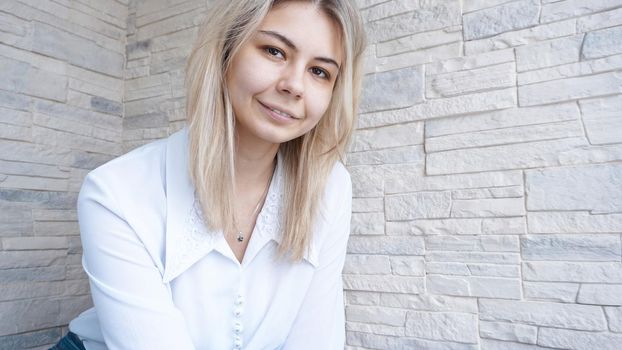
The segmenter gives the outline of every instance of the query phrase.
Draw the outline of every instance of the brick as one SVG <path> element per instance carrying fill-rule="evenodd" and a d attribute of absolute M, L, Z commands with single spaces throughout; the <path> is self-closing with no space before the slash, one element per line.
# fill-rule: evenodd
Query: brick
<path fill-rule="evenodd" d="M 405 330 L 403 326 L 390 326 L 382 324 L 373 323 L 373 324 L 354 322 L 347 320 L 346 323 L 346 331 L 350 331 L 368 333 L 381 335 L 398 336 L 396 337 L 404 336 Z"/>
<path fill-rule="evenodd" d="M 507 264 L 515 264 L 519 263 L 519 254 L 506 252 L 462 252 L 440 251 L 425 252 L 426 261 L 433 262 L 449 262 L 472 263 L 484 263 Z"/>
<path fill-rule="evenodd" d="M 60 328 L 50 328 L 52 329 L 38 330 L 33 332 L 29 332 L 21 334 L 2 336 L 0 336 L 0 349 L 6 350 L 13 349 L 30 349 L 37 346 L 48 345 L 57 342 L 62 336 Z"/>
<path fill-rule="evenodd" d="M 388 126 L 365 130 L 357 130 L 354 137 L 354 143 L 351 151 L 355 152 L 404 146 L 418 145 L 423 144 L 423 123 L 419 122 L 415 122 Z"/>
<path fill-rule="evenodd" d="M 346 316 L 348 321 L 372 323 L 393 326 L 404 326 L 406 319 L 406 310 L 382 307 L 358 306 L 351 305 L 346 307 Z"/>
<path fill-rule="evenodd" d="M 393 195 L 385 197 L 385 203 L 386 211 L 385 215 L 387 220 L 410 220 L 420 218 L 436 218 L 449 217 L 451 205 L 450 192 L 420 192 L 418 193 L 402 195 Z"/>
<path fill-rule="evenodd" d="M 68 248 L 67 237 L 6 237 L 2 239 L 2 247 L 4 251 L 15 250 L 36 250 L 59 249 L 64 249 Z"/>
<path fill-rule="evenodd" d="M 382 276 L 372 275 L 352 275 L 346 274 L 343 276 L 344 282 L 344 290 L 370 291 L 379 292 L 401 293 L 418 294 L 424 291 L 424 278 L 420 277 L 389 276 L 387 275 Z"/>
<path fill-rule="evenodd" d="M 422 257 L 407 256 L 391 256 L 390 259 L 391 271 L 394 275 L 409 276 L 425 276 L 425 271 L 424 261 Z"/>
<path fill-rule="evenodd" d="M 350 304 L 359 305 L 379 305 L 380 293 L 373 292 L 359 291 L 346 291 L 345 293 L 346 305 L 352 305 Z"/>
<path fill-rule="evenodd" d="M 507 171 L 503 172 L 491 172 L 468 174 L 457 174 L 433 176 L 426 174 L 428 176 L 409 176 L 410 172 L 398 173 L 386 178 L 386 192 L 391 194 L 396 193 L 419 191 L 430 191 L 494 187 L 502 187 L 507 186 L 522 185 L 522 173 L 515 171 Z"/>
<path fill-rule="evenodd" d="M 618 262 L 551 262 L 525 262 L 523 265 L 523 279 L 527 281 L 566 282 L 599 283 L 622 283 L 622 264 Z"/>
<path fill-rule="evenodd" d="M 426 65 L 426 76 L 430 76 L 435 75 L 461 71 L 465 71 L 489 66 L 500 65 L 504 63 L 515 62 L 515 56 L 513 50 L 497 50 L 499 51 L 486 52 L 474 55 L 453 58 L 432 62 Z"/>
<path fill-rule="evenodd" d="M 527 213 L 529 230 L 530 233 L 547 233 L 551 234 L 558 233 L 576 233 L 580 234 L 587 233 L 618 233 L 622 232 L 622 214 L 608 214 L 592 215 L 588 212 L 584 211 L 558 212 L 531 212 Z"/>
<path fill-rule="evenodd" d="M 542 5 L 541 22 L 549 22 L 572 17 L 577 17 L 583 15 L 606 10 L 617 6 L 616 1 L 602 0 L 592 0 L 587 3 L 580 0 L 565 0 Z"/>
<path fill-rule="evenodd" d="M 384 213 L 353 213 L 351 221 L 351 233 L 355 235 L 385 235 L 385 228 Z"/>
<path fill-rule="evenodd" d="M 583 116 L 583 120 L 588 138 L 591 144 L 601 144 L 618 143 L 622 142 L 622 133 L 618 132 L 622 127 L 622 97 L 620 96 L 609 97 L 586 100 L 579 101 L 580 108 Z"/>
<path fill-rule="evenodd" d="M 419 120 L 450 116 L 457 116 L 462 114 L 482 112 L 512 107 L 516 105 L 516 96 L 514 88 L 509 89 L 495 90 L 487 92 L 481 92 L 441 99 L 430 100 L 410 108 L 411 112 L 409 116 L 409 120 Z M 408 120 L 400 120 L 396 118 L 398 120 L 390 120 L 395 123 L 410 121 Z M 398 118 L 402 117 L 398 115 Z"/>
<path fill-rule="evenodd" d="M 41 300 L 29 300 L 11 301 L 0 303 L 0 314 L 5 315 L 12 315 L 12 317 L 6 317 L 0 318 L 0 336 L 2 336 L 30 331 L 33 329 L 40 329 L 54 327 L 62 324 L 58 320 L 58 316 L 60 312 L 60 304 L 58 300 L 54 299 L 48 300 L 45 299 Z"/>
<path fill-rule="evenodd" d="M 622 208 L 622 187 L 617 186 L 615 179 L 622 179 L 622 166 L 615 164 L 593 165 L 540 170 L 526 171 L 527 210 L 590 210 L 603 213 L 612 212 L 620 212 Z M 573 191 L 567 191 L 570 187 Z"/>
<path fill-rule="evenodd" d="M 460 2 L 453 0 L 440 0 L 442 1 L 422 2 L 420 7 L 411 12 L 397 15 L 371 22 L 366 25 L 369 42 L 374 43 L 386 41 L 394 38 L 427 31 L 439 29 L 461 24 L 461 15 Z"/>
<path fill-rule="evenodd" d="M 569 304 L 563 304 L 547 302 L 534 302 L 520 301 L 479 299 L 480 313 L 480 320 L 489 321 L 502 321 L 516 323 L 522 323 L 535 326 L 548 327 L 546 326 L 572 329 L 599 331 L 606 330 L 606 323 L 603 312 L 601 307 L 593 306 Z"/>
<path fill-rule="evenodd" d="M 526 236 L 521 238 L 521 247 L 522 255 L 525 260 L 553 260 L 576 261 L 620 261 L 621 246 L 619 236 L 609 235 L 538 235 L 536 236 Z"/>
<path fill-rule="evenodd" d="M 430 293 L 447 295 L 490 298 L 517 299 L 521 299 L 521 288 L 520 281 L 516 279 L 488 277 L 452 276 L 427 275 L 426 286 Z"/>
<path fill-rule="evenodd" d="M 456 31 L 450 31 L 446 30 L 438 30 L 419 33 L 404 37 L 400 37 L 396 39 L 376 44 L 376 53 L 378 57 L 388 56 L 412 51 L 416 51 L 437 46 L 460 41 L 462 37 L 461 33 Z M 393 5 L 393 3 L 384 3 L 386 4 Z"/>
<path fill-rule="evenodd" d="M 352 185 L 353 197 L 374 197 L 383 196 L 384 192 L 384 186 L 382 169 L 376 166 L 349 166 L 348 169 L 350 173 L 352 181 Z"/>
<path fill-rule="evenodd" d="M 622 307 L 605 307 L 604 309 L 605 311 L 610 330 L 617 333 L 622 333 Z"/>
<path fill-rule="evenodd" d="M 605 305 L 609 305 L 622 306 L 622 284 L 613 285 L 611 284 L 582 284 L 577 299 L 577 303 L 582 304 Z"/>
<path fill-rule="evenodd" d="M 474 69 L 429 76 L 426 82 L 426 98 L 435 98 L 452 96 L 486 90 L 511 87 L 516 85 L 515 70 L 516 69 L 514 63 L 504 63 L 502 64 Z"/>
<path fill-rule="evenodd" d="M 467 236 L 445 235 L 434 235 L 425 237 L 426 250 L 435 251 L 519 251 L 518 239 L 514 236 Z"/>
<path fill-rule="evenodd" d="M 462 42 L 451 43 L 413 51 L 401 53 L 389 56 L 377 57 L 370 57 L 364 72 L 365 74 L 377 72 L 383 72 L 425 64 L 442 60 L 458 57 L 462 56 Z"/>
<path fill-rule="evenodd" d="M 494 7 L 465 14 L 463 17 L 464 34 L 465 40 L 481 39 L 482 38 L 506 32 L 529 27 L 538 24 L 540 7 L 540 2 L 533 0 L 527 0 L 523 1 L 518 1 L 504 4 Z"/>
<path fill-rule="evenodd" d="M 380 304 L 384 306 L 408 309 L 422 311 L 449 312 L 477 313 L 477 301 L 471 298 L 453 297 L 451 296 L 424 294 L 419 295 L 388 293 L 382 293 L 380 296 Z"/>
<path fill-rule="evenodd" d="M 466 55 L 471 55 L 496 50 L 500 50 L 520 46 L 527 44 L 576 34 L 576 20 L 566 20 L 532 27 L 520 30 L 503 33 L 493 37 L 465 42 L 464 50 Z"/>
<path fill-rule="evenodd" d="M 553 166 L 561 164 L 561 156 L 566 152 L 574 150 L 586 144 L 584 138 L 568 138 L 559 140 L 539 141 L 526 143 L 447 151 L 431 153 L 426 156 L 426 169 L 428 174 L 438 175 L 443 174 L 484 171 L 518 169 L 534 167 Z"/>
<path fill-rule="evenodd" d="M 470 189 L 456 190 L 452 191 L 452 199 L 462 199 L 466 200 L 479 199 L 504 198 L 518 198 L 523 197 L 524 190 L 522 186 L 508 186 L 506 187 L 489 188 L 481 189 Z"/>
<path fill-rule="evenodd" d="M 411 221 L 386 222 L 387 234 L 392 235 L 434 235 L 438 234 L 455 235 L 473 235 L 481 233 L 481 227 L 482 223 L 481 219 L 419 219 Z"/>
<path fill-rule="evenodd" d="M 580 58 L 580 53 L 583 42 L 583 35 L 576 35 L 574 36 L 561 38 L 527 45 L 516 48 L 516 61 L 517 71 L 522 71 L 531 70 L 573 62 L 578 62 Z"/>
<path fill-rule="evenodd" d="M 365 79 L 361 96 L 360 112 L 363 113 L 380 110 L 402 108 L 410 106 L 423 101 L 423 71 L 422 67 L 412 67 L 369 75 Z"/>
<path fill-rule="evenodd" d="M 619 348 L 619 344 L 622 343 L 622 335 L 606 333 L 585 332 L 572 330 L 549 328 L 544 327 L 539 329 L 538 341 L 538 345 L 575 350 L 591 348 L 605 350 L 615 350 Z"/>
<path fill-rule="evenodd" d="M 522 234 L 526 233 L 526 224 L 524 218 L 490 218 L 482 220 L 482 234 Z"/>
<path fill-rule="evenodd" d="M 479 333 L 482 338 L 486 338 L 507 341 L 511 341 L 530 344 L 535 344 L 537 340 L 537 327 L 530 326 L 519 324 L 515 324 L 500 322 L 479 321 Z"/>
<path fill-rule="evenodd" d="M 452 312 L 431 312 L 409 311 L 406 320 L 406 335 L 421 338 L 433 340 L 450 341 L 466 343 L 477 343 L 478 339 L 476 331 L 476 316 L 471 314 L 458 313 Z"/>
<path fill-rule="evenodd" d="M 391 265 L 388 256 L 370 255 L 348 254 L 346 257 L 343 273 L 352 274 L 363 274 L 367 275 L 372 274 L 391 274 Z"/>
<path fill-rule="evenodd" d="M 422 339 L 406 337 L 398 337 L 378 335 L 366 333 L 354 332 L 346 332 L 346 338 L 347 344 L 358 346 L 366 346 L 362 349 L 418 349 L 441 350 L 474 350 L 478 349 L 478 345 L 474 344 L 469 344 L 445 341 L 431 341 Z"/>
<path fill-rule="evenodd" d="M 568 303 L 575 303 L 580 284 L 551 282 L 523 282 L 524 295 L 526 299 L 550 301 Z"/>
<path fill-rule="evenodd" d="M 452 217 L 485 217 L 508 216 L 521 216 L 525 214 L 524 201 L 522 198 L 496 198 L 494 199 L 455 200 L 452 201 L 451 214 Z"/>
<path fill-rule="evenodd" d="M 432 274 L 448 276 L 469 276 L 470 272 L 467 265 L 463 263 L 445 262 L 426 262 L 425 266 L 426 270 L 426 274 L 430 275 Z"/>
<path fill-rule="evenodd" d="M 385 149 L 348 153 L 348 163 L 354 166 L 359 165 L 370 165 L 393 164 L 398 164 L 419 163 L 423 168 L 424 152 L 423 146 L 417 145 L 413 146 L 409 146 Z"/>
<path fill-rule="evenodd" d="M 603 73 L 594 75 L 577 77 L 537 83 L 529 85 L 519 86 L 518 90 L 519 98 L 519 105 L 524 106 L 546 104 L 579 99 L 583 98 L 622 93 L 622 74 L 616 72 L 611 73 Z"/>
<path fill-rule="evenodd" d="M 622 9 L 618 8 L 609 11 L 597 13 L 592 15 L 587 16 L 583 16 L 577 19 L 577 30 L 580 32 L 587 32 L 605 28 L 617 26 L 622 25 Z"/>
<path fill-rule="evenodd" d="M 467 267 L 470 274 L 474 276 L 499 277 L 520 278 L 520 266 L 516 265 L 506 265 L 484 264 L 468 264 Z"/>
<path fill-rule="evenodd" d="M 590 59 L 613 55 L 622 53 L 622 26 L 610 28 L 587 33 L 585 39 L 582 50 L 582 57 L 585 59 Z"/>
<path fill-rule="evenodd" d="M 353 198 L 352 203 L 352 210 L 353 214 L 358 213 L 363 213 L 384 212 L 384 202 L 383 198 Z"/>
<path fill-rule="evenodd" d="M 70 33 L 63 31 L 42 23 L 34 22 L 33 45 L 33 51 L 61 59 L 81 67 L 108 74 L 117 77 L 122 77 L 124 59 L 121 54 L 108 50 L 97 45 L 90 41 Z"/>
<path fill-rule="evenodd" d="M 64 280 L 66 276 L 66 266 L 56 265 L 47 267 L 27 268 L 17 268 L 2 270 L 0 270 L 0 283 L 4 284 L 27 281 L 55 281 Z M 81 265 L 79 270 L 82 270 Z"/>
<path fill-rule="evenodd" d="M 547 347 L 541 347 L 536 345 L 505 341 L 496 340 L 483 338 L 480 341 L 481 350 L 547 350 L 551 349 Z"/>
<path fill-rule="evenodd" d="M 378 254 L 401 255 L 423 255 L 424 247 L 423 239 L 419 237 L 409 236 L 351 236 L 348 242 L 348 253 L 357 254 Z"/>

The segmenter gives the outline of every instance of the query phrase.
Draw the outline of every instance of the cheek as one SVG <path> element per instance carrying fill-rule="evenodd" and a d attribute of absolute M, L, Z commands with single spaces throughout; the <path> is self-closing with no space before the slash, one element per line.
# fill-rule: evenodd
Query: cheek
<path fill-rule="evenodd" d="M 327 92 L 319 92 L 313 96 L 308 103 L 309 112 L 313 117 L 316 124 L 320 120 L 327 110 L 330 104 L 332 97 L 332 90 Z"/>

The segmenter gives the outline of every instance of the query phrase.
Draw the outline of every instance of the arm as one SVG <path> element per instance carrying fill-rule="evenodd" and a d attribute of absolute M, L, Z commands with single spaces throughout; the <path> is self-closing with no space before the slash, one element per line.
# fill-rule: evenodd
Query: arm
<path fill-rule="evenodd" d="M 345 341 L 345 325 L 342 274 L 350 229 L 351 209 L 351 184 L 348 176 L 345 186 L 346 191 L 340 191 L 343 193 L 333 212 L 335 216 L 325 228 L 329 231 L 321 247 L 319 260 L 320 264 L 315 271 L 310 286 L 282 350 L 312 350 L 316 349 L 331 350 L 343 350 Z"/>
<path fill-rule="evenodd" d="M 162 282 L 162 277 L 150 255 L 135 232 L 125 219 L 111 192 L 101 182 L 89 175 L 82 186 L 78 199 L 78 214 L 83 250 L 83 266 L 89 278 L 92 296 L 99 320 L 101 330 L 107 346 L 110 350 L 125 349 L 139 350 L 156 349 L 194 349 L 190 335 L 186 328 L 183 316 L 173 303 L 172 298 L 167 285 Z"/>

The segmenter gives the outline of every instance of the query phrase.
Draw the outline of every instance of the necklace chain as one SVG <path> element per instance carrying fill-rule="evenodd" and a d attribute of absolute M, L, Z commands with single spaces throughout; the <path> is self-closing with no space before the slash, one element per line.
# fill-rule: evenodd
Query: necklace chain
<path fill-rule="evenodd" d="M 276 170 L 277 169 L 273 168 L 273 171 L 269 181 L 268 182 L 253 211 L 251 215 L 251 217 L 255 217 L 261 206 L 262 202 L 265 202 L 266 197 L 273 177 Z M 235 218 L 235 214 L 234 217 L 234 227 L 237 232 L 237 241 L 241 243 L 245 240 L 244 233 L 237 226 L 237 221 Z"/>

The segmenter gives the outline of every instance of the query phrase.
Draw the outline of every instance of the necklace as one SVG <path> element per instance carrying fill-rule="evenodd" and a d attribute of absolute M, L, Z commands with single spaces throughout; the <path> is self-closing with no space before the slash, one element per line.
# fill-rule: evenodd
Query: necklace
<path fill-rule="evenodd" d="M 262 203 L 264 202 L 271 183 L 272 182 L 272 178 L 274 175 L 275 170 L 273 167 L 273 171 L 269 181 L 268 182 L 263 193 L 260 197 L 251 215 L 251 217 L 255 217 L 260 208 Z M 234 227 L 237 232 L 237 241 L 239 242 L 243 242 L 245 237 L 244 238 L 244 233 L 238 228 L 237 227 L 237 221 L 234 215 Z"/>

